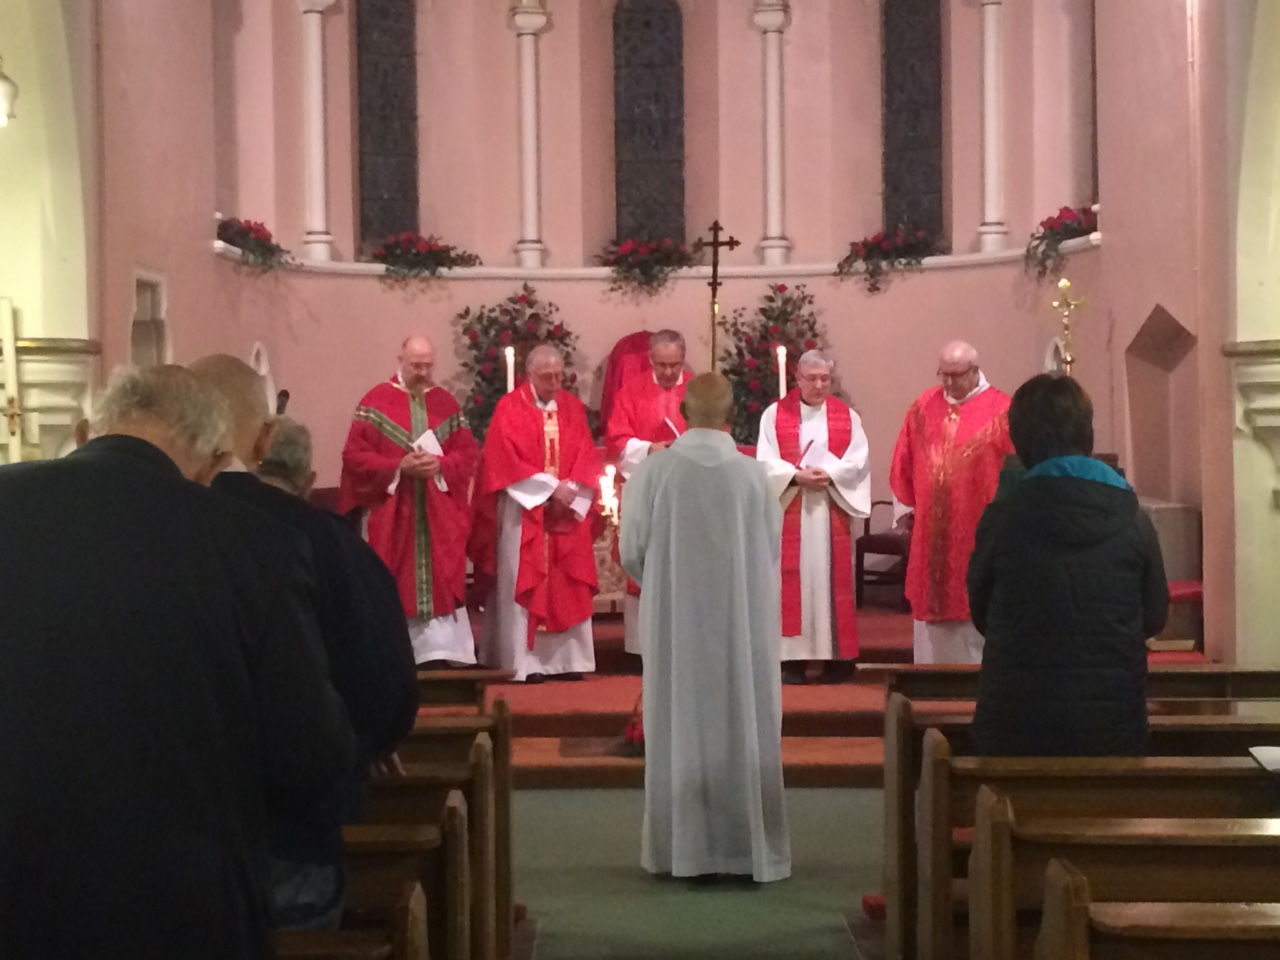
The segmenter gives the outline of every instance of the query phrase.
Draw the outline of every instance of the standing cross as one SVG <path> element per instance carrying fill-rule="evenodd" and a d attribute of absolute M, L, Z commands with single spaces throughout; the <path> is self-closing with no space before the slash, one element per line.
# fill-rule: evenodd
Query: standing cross
<path fill-rule="evenodd" d="M 8 420 L 9 434 L 12 436 L 17 435 L 20 421 L 23 415 L 22 411 L 19 408 L 16 397 L 9 397 L 6 407 L 2 415 Z"/>
<path fill-rule="evenodd" d="M 710 339 L 711 357 L 711 371 L 715 372 L 717 368 L 717 358 L 716 347 L 719 309 L 718 298 L 718 290 L 722 283 L 719 278 L 719 256 L 721 247 L 733 250 L 742 242 L 731 236 L 721 241 L 720 235 L 724 228 L 717 220 L 709 227 L 712 238 L 709 242 L 699 239 L 694 243 L 697 250 L 708 248 L 712 249 L 712 274 L 709 283 L 711 290 L 711 335 Z"/>

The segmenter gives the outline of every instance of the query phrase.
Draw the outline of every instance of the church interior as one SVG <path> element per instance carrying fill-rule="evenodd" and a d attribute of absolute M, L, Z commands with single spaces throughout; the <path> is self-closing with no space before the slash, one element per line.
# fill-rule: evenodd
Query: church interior
<path fill-rule="evenodd" d="M 600 446 L 619 368 L 659 329 L 683 335 L 691 374 L 721 368 L 733 379 L 743 446 L 752 446 L 760 411 L 796 383 L 796 357 L 755 375 L 754 336 L 780 321 L 797 350 L 819 345 L 867 437 L 874 515 L 854 535 L 890 533 L 890 466 L 905 411 L 937 379 L 938 349 L 952 340 L 974 344 L 987 380 L 1008 393 L 1038 373 L 1067 371 L 1092 398 L 1096 450 L 1113 456 L 1158 532 L 1172 594 L 1170 624 L 1151 652 L 1152 752 L 1188 759 L 1178 797 L 1147 767 L 1114 790 L 1086 766 L 988 770 L 962 753 L 975 673 L 912 671 L 912 629 L 891 555 L 870 558 L 857 672 L 847 682 L 783 688 L 783 754 L 796 874 L 784 884 L 698 891 L 648 878 L 636 862 L 646 768 L 620 741 L 641 692 L 641 659 L 623 650 L 624 575 L 611 556 L 613 530 L 596 541 L 595 670 L 583 683 L 513 684 L 479 670 L 419 682 L 423 711 L 404 757 L 461 771 L 471 815 L 470 864 L 432 865 L 425 906 L 431 951 L 450 960 L 681 957 L 1029 958 L 1037 931 L 1085 918 L 1079 953 L 1042 934 L 1035 957 L 1189 956 L 1185 942 L 1231 943 L 1230 923 L 1255 924 L 1219 956 L 1280 956 L 1280 892 L 1274 877 L 1274 781 L 1255 769 L 1247 748 L 1280 743 L 1269 700 L 1280 697 L 1280 475 L 1280 5 L 1266 0 L 0 0 L 0 465 L 68 456 L 113 371 L 229 354 L 250 362 L 313 435 L 317 499 L 332 506 L 353 411 L 367 389 L 397 373 L 397 351 L 411 334 L 435 342 L 435 377 L 477 426 L 523 373 L 502 349 L 551 335 L 565 352 L 566 386 L 583 401 Z M 1107 879 L 1108 849 L 1149 842 L 1142 883 Z M 1069 840 L 1012 814 L 1081 819 L 1092 805 L 1104 826 Z M 409 936 L 381 953 L 330 953 L 300 941 L 282 956 L 418 956 Z M 1043 882 L 1010 898 L 978 889 L 1034 870 Z M 1267 903 L 1271 913 L 1226 919 L 1207 904 Z M 1202 818 L 1170 838 L 1141 817 Z M 1126 926 L 1150 925 L 1142 952 L 1121 953 Z M 1205 826 L 1253 816 L 1231 842 Z M 459 813 L 446 802 L 439 817 L 446 845 Z M 471 731 L 446 745 L 430 726 Z M 650 274 L 625 266 L 670 255 Z"/>

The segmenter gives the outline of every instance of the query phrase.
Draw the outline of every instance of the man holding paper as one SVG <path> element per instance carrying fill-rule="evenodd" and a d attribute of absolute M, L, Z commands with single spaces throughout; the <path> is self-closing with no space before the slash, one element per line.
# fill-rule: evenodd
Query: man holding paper
<path fill-rule="evenodd" d="M 616 462 L 620 477 L 624 482 L 647 457 L 666 448 L 685 432 L 686 424 L 681 409 L 689 374 L 685 367 L 685 340 L 677 331 L 661 330 L 651 336 L 649 349 L 652 371 L 632 378 L 617 393 L 607 427 L 606 450 L 609 459 Z M 638 625 L 639 586 L 628 578 L 627 596 L 624 600 L 624 644 L 627 652 L 641 654 Z"/>
<path fill-rule="evenodd" d="M 808 661 L 803 671 L 798 664 L 785 670 L 785 679 L 793 684 L 839 677 L 832 661 L 856 659 L 858 649 L 853 588 L 853 538 L 850 528 L 852 518 L 867 517 L 871 504 L 868 444 L 857 413 L 831 395 L 833 362 L 817 349 L 802 354 L 797 365 L 797 388 L 762 414 L 756 457 L 766 464 L 773 488 L 783 507 L 782 558 L 782 661 Z"/>
<path fill-rule="evenodd" d="M 477 456 L 477 444 L 454 397 L 431 381 L 435 359 L 434 345 L 424 336 L 410 336 L 401 346 L 398 371 L 390 380 L 375 387 L 359 402 L 343 453 L 339 509 L 343 514 L 358 508 L 363 511 L 361 527 L 366 539 L 396 577 L 412 640 L 417 664 L 443 660 L 453 665 L 475 664 L 475 645 L 465 605 L 466 548 L 470 517 L 468 491 Z"/>

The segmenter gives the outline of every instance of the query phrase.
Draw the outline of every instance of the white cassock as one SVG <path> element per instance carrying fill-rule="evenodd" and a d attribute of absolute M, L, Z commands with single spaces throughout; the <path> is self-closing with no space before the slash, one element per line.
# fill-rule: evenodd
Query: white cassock
<path fill-rule="evenodd" d="M 560 481 L 551 473 L 540 473 L 507 487 L 498 496 L 498 542 L 496 556 L 495 586 L 486 604 L 480 643 L 480 659 L 486 666 L 515 671 L 515 681 L 523 681 L 530 674 L 550 675 L 574 672 L 582 673 L 595 671 L 592 623 L 590 616 L 562 633 L 537 632 L 532 650 L 527 643 L 528 613 L 515 600 L 515 586 L 518 572 L 523 510 L 532 509 L 549 500 Z M 582 491 L 572 506 L 579 519 L 585 516 L 592 503 L 592 491 Z M 534 396 L 538 409 L 555 410 L 555 400 L 545 404 Z"/>
<path fill-rule="evenodd" d="M 801 461 L 803 466 L 822 468 L 832 479 L 827 490 L 804 490 L 790 484 L 798 469 L 780 457 L 776 431 L 777 403 L 766 409 L 761 418 L 756 457 L 766 465 L 773 490 L 785 511 L 796 495 L 802 496 L 800 565 L 802 634 L 782 639 L 781 660 L 830 660 L 838 658 L 831 598 L 831 544 L 829 511 L 833 506 L 856 518 L 868 517 L 871 506 L 871 483 L 867 440 L 857 413 L 851 410 L 851 437 L 844 455 L 838 458 L 829 452 L 826 407 L 800 403 L 799 450 L 808 449 Z"/>
<path fill-rule="evenodd" d="M 779 575 L 781 513 L 762 466 L 739 453 L 728 432 L 692 428 L 660 456 L 639 465 L 628 485 L 619 546 L 624 569 L 641 584 L 640 625 L 644 646 L 645 810 L 641 863 L 649 872 L 679 876 L 747 874 L 762 882 L 786 878 L 791 870 L 781 759 L 781 679 L 777 664 L 780 628 Z"/>

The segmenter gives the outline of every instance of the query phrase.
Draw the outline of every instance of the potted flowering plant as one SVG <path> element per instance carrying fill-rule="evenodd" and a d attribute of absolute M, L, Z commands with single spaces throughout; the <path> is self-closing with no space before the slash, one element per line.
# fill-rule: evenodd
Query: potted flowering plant
<path fill-rule="evenodd" d="M 482 262 L 478 255 L 443 242 L 441 238 L 433 235 L 424 237 L 414 232 L 405 232 L 398 235 L 389 235 L 383 243 L 373 251 L 372 258 L 386 266 L 388 278 L 394 281 L 436 276 L 442 269 L 477 266 Z"/>
<path fill-rule="evenodd" d="M 946 252 L 945 246 L 922 230 L 910 231 L 900 225 L 894 232 L 879 232 L 862 240 L 851 243 L 849 252 L 837 265 L 837 275 L 843 278 L 860 273 L 870 293 L 881 291 L 889 271 L 919 267 L 924 258 Z"/>
<path fill-rule="evenodd" d="M 541 342 L 557 346 L 563 355 L 565 364 L 564 389 L 576 394 L 577 375 L 571 371 L 577 339 L 557 317 L 560 308 L 553 303 L 538 300 L 534 287 L 526 283 L 518 293 L 493 306 L 483 306 L 474 311 L 468 306 L 455 317 L 469 352 L 461 367 L 472 379 L 470 394 L 463 403 L 464 412 L 477 439 L 482 442 L 498 399 L 506 392 L 506 366 L 504 350 L 508 346 L 514 347 L 517 382 L 523 379 L 523 364 L 528 351 Z"/>
<path fill-rule="evenodd" d="M 644 738 L 643 713 L 643 693 L 637 699 L 631 716 L 624 731 L 623 744 L 623 754 L 630 756 L 643 756 L 645 747 Z"/>
<path fill-rule="evenodd" d="M 1025 251 L 1024 264 L 1027 273 L 1035 276 L 1037 280 L 1043 280 L 1060 269 L 1063 259 L 1060 249 L 1062 243 L 1068 240 L 1091 235 L 1097 228 L 1097 215 L 1090 206 L 1075 208 L 1063 206 L 1057 213 L 1042 220 L 1031 237 Z"/>
<path fill-rule="evenodd" d="M 697 250 L 691 252 L 687 246 L 668 237 L 658 240 L 646 240 L 631 238 L 610 241 L 596 259 L 598 263 L 612 269 L 611 290 L 626 290 L 645 295 L 654 295 L 665 285 L 675 271 L 693 266 L 698 262 Z"/>
<path fill-rule="evenodd" d="M 786 347 L 787 369 L 792 371 L 803 352 L 819 347 L 824 338 L 813 309 L 814 299 L 803 284 L 792 288 L 784 284 L 772 284 L 753 312 L 738 307 L 729 320 L 719 321 L 727 336 L 725 347 L 719 359 L 719 371 L 731 381 L 734 391 L 734 411 L 730 425 L 731 433 L 738 444 L 756 444 L 761 414 L 779 395 L 778 345 Z"/>
<path fill-rule="evenodd" d="M 253 269 L 265 272 L 280 268 L 288 264 L 289 251 L 274 241 L 271 231 L 261 222 L 236 218 L 225 218 L 219 221 L 217 229 L 217 239 L 227 245 L 239 249 L 242 262 Z"/>

